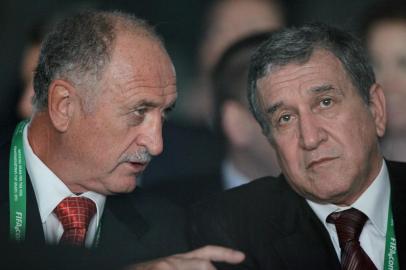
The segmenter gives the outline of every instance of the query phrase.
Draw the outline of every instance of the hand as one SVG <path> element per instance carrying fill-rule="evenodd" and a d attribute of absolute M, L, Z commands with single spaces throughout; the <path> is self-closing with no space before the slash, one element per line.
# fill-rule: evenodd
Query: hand
<path fill-rule="evenodd" d="M 187 270 L 191 269 L 202 270 L 214 270 L 216 269 L 211 262 L 223 262 L 233 264 L 238 264 L 244 260 L 245 256 L 242 252 L 218 246 L 206 246 L 187 253 L 178 254 L 156 260 L 134 265 L 125 269 L 128 270 Z"/>

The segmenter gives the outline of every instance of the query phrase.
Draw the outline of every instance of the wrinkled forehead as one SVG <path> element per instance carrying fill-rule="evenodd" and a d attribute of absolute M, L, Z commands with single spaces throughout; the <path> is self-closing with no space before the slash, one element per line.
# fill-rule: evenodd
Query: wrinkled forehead
<path fill-rule="evenodd" d="M 268 64 L 264 70 L 264 75 L 257 80 L 257 87 L 260 93 L 265 94 L 274 90 L 282 88 L 286 91 L 304 88 L 311 88 L 314 83 L 316 87 L 318 84 L 337 84 L 350 82 L 350 78 L 347 75 L 340 60 L 331 52 L 324 50 L 316 50 L 307 61 L 295 61 L 282 65 L 276 65 Z"/>

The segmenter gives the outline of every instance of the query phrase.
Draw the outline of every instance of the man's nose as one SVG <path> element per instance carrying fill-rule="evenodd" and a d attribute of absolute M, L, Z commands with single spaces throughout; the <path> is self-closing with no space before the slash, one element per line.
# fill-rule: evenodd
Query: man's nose
<path fill-rule="evenodd" d="M 306 150 L 312 150 L 317 148 L 323 141 L 327 140 L 327 134 L 319 120 L 313 113 L 309 112 L 300 116 L 300 122 L 299 127 L 300 139 L 299 137 L 301 147 Z"/>
<path fill-rule="evenodd" d="M 152 117 L 146 121 L 145 125 L 143 126 L 142 133 L 139 137 L 138 144 L 146 147 L 149 153 L 154 156 L 158 155 L 163 152 L 163 147 L 162 128 L 163 120 L 161 114 L 157 114 Z"/>

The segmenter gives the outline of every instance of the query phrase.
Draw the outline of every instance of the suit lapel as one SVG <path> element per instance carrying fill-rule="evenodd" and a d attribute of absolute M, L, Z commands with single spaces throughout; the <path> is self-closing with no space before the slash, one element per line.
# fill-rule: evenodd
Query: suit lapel
<path fill-rule="evenodd" d="M 312 211 L 305 201 L 302 203 L 304 214 L 300 221 L 295 224 L 295 228 L 288 236 L 273 243 L 274 248 L 280 253 L 280 256 L 284 261 L 288 269 L 340 269 L 340 264 L 327 231 L 317 217 Z M 406 228 L 406 179 L 401 179 L 406 177 L 406 167 L 404 163 L 394 162 L 387 162 L 390 176 L 392 199 L 392 208 L 394 219 L 400 269 L 406 264 L 406 231 L 403 229 Z M 293 251 L 297 260 L 292 260 L 291 257 Z M 287 223 L 285 227 L 290 227 Z"/>
<path fill-rule="evenodd" d="M 25 243 L 38 245 L 45 244 L 45 238 L 43 229 L 36 198 L 28 173 L 26 173 L 26 228 Z M 0 215 L 2 220 L 1 223 L 1 238 L 9 239 L 9 226 L 10 222 L 9 209 L 10 206 L 9 201 L 9 174 L 8 176 L 9 167 L 10 143 L 10 140 L 0 148 L 1 154 L 7 162 L 1 162 L 1 173 L 2 177 L 1 182 L 1 198 Z"/>
<path fill-rule="evenodd" d="M 102 253 L 106 252 L 107 256 L 117 257 L 122 259 L 125 264 L 128 261 L 133 261 L 140 257 L 141 253 L 145 252 L 148 248 L 143 242 L 143 237 L 147 232 L 149 228 L 148 224 L 134 206 L 134 203 L 130 195 L 109 196 L 106 201 L 106 206 L 103 215 L 101 226 L 101 232 L 99 249 Z"/>
<path fill-rule="evenodd" d="M 126 195 L 110 196 L 108 197 L 106 203 L 105 212 L 103 215 L 103 224 L 104 229 L 107 233 L 109 229 L 113 229 L 114 227 L 110 228 L 109 222 L 115 222 L 114 226 L 115 225 L 121 224 L 121 228 L 127 233 L 132 235 L 137 238 L 139 238 L 148 230 L 148 226 L 146 222 L 141 215 L 135 208 L 130 194 L 124 194 Z"/>
<path fill-rule="evenodd" d="M 1 205 L 0 208 L 0 215 L 2 219 L 1 224 L 1 238 L 4 234 L 5 239 L 9 239 L 9 226 L 10 222 L 9 209 L 10 205 L 9 204 L 9 163 L 11 140 L 14 129 L 14 127 L 9 127 L 0 137 L 0 155 L 3 159 L 3 162 L 0 162 L 1 181 L 0 190 L 1 199 L 0 200 Z M 29 244 L 33 244 L 36 246 L 45 244 L 45 238 L 36 197 L 32 186 L 31 179 L 26 171 L 26 230 L 25 241 Z M 5 235 L 3 232 L 4 228 L 6 228 Z"/>
<path fill-rule="evenodd" d="M 273 243 L 274 248 L 288 269 L 340 269 L 340 264 L 328 233 L 306 202 L 303 199 L 301 211 L 298 211 L 299 215 L 298 221 L 291 224 L 286 224 L 286 228 L 291 227 L 291 232 L 285 237 Z M 296 258 L 292 261 L 292 255 Z"/>
<path fill-rule="evenodd" d="M 387 162 L 389 170 L 391 186 L 392 206 L 393 215 L 395 226 L 395 232 L 398 251 L 398 254 L 400 269 L 406 265 L 406 230 L 405 232 L 406 224 L 406 196 L 405 198 L 406 190 L 406 168 L 403 163 L 391 162 Z"/>

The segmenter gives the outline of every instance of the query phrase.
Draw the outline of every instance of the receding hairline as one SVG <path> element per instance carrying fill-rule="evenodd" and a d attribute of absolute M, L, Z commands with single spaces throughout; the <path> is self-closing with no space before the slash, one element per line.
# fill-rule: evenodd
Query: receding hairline
<path fill-rule="evenodd" d="M 125 36 L 130 36 L 135 39 L 145 39 L 155 43 L 160 46 L 163 51 L 167 54 L 165 47 L 161 38 L 155 31 L 153 26 L 152 26 L 145 20 L 128 13 L 124 13 L 120 11 L 98 11 L 99 15 L 105 16 L 104 17 L 111 26 L 112 38 L 108 46 L 107 55 L 108 59 L 99 74 L 100 78 L 101 79 L 94 83 L 98 84 L 101 83 L 107 69 L 108 69 L 112 62 L 111 62 L 116 51 L 119 40 Z M 89 103 L 90 98 L 86 95 L 90 93 L 86 93 L 84 99 Z M 97 103 L 97 96 L 102 92 L 98 92 L 95 96 L 96 96 L 93 101 Z M 86 88 L 89 87 L 85 81 L 84 86 Z M 93 107 L 94 103 L 93 105 L 88 105 L 89 109 Z M 136 43 L 134 46 L 137 47 Z"/>
<path fill-rule="evenodd" d="M 104 12 L 106 18 L 110 20 L 113 26 L 113 32 L 117 35 L 124 33 L 132 33 L 137 36 L 144 37 L 148 37 L 152 39 L 157 41 L 162 44 L 163 43 L 161 38 L 156 32 L 153 26 L 151 26 L 148 22 L 144 20 L 129 14 L 123 13 L 119 11 L 114 11 L 112 12 Z"/>

